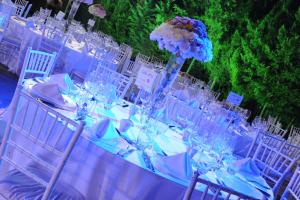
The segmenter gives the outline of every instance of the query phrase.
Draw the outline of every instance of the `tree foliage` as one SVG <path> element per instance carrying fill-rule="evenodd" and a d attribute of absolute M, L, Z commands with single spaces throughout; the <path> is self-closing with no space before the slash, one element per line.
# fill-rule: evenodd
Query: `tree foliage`
<path fill-rule="evenodd" d="M 235 0 L 167 0 L 163 1 L 145 0 L 95 0 L 95 3 L 100 3 L 107 9 L 107 15 L 105 19 L 98 19 L 96 28 L 112 36 L 120 43 L 124 42 L 132 46 L 136 52 L 141 52 L 147 55 L 153 55 L 167 61 L 170 55 L 166 52 L 159 50 L 156 44 L 149 39 L 150 32 L 161 23 L 178 15 L 191 17 L 201 20 L 206 24 L 209 36 L 213 44 L 214 58 L 212 62 L 206 63 L 195 62 L 191 71 L 193 75 L 212 83 L 214 89 L 222 92 L 222 97 L 226 96 L 230 90 L 237 92 L 246 97 L 243 106 L 250 109 L 257 115 L 263 107 L 267 107 L 265 115 L 277 116 L 287 124 L 292 120 L 300 126 L 300 78 L 299 47 L 300 13 L 299 2 L 295 0 L 262 0 L 258 1 L 248 0 L 241 1 Z M 90 15 L 81 11 L 77 19 L 87 20 Z M 182 70 L 186 70 L 191 61 L 187 61 Z M 87 11 L 87 6 L 81 6 L 81 10 Z"/>

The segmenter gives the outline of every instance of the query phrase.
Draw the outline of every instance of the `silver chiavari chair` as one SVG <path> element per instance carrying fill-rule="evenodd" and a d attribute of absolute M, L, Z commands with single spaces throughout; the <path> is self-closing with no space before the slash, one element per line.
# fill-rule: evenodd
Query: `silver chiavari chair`
<path fill-rule="evenodd" d="M 8 120 L 0 151 L 1 166 L 0 167 L 1 176 L 0 183 L 0 197 L 7 199 L 43 199 L 41 200 L 53 199 L 59 196 L 63 199 L 84 199 L 83 195 L 79 192 L 69 183 L 64 183 L 58 179 L 74 146 L 83 130 L 84 122 L 78 123 L 62 115 L 46 105 L 42 103 L 25 92 L 21 90 L 20 84 L 16 91 L 15 96 L 11 105 L 11 114 Z M 53 156 L 53 160 L 42 156 L 41 151 L 44 155 Z M 62 186 L 63 190 L 55 186 L 57 184 Z"/>
<path fill-rule="evenodd" d="M 281 200 L 289 200 L 293 199 L 298 200 L 300 199 L 300 167 L 298 166 L 293 175 L 289 183 L 286 188 L 281 197 Z"/>
<path fill-rule="evenodd" d="M 288 138 L 288 142 L 289 142 L 295 145 L 300 146 L 300 128 L 293 126 L 292 126 L 289 133 Z"/>
<path fill-rule="evenodd" d="M 279 149 L 275 148 L 261 140 L 256 150 L 252 159 L 253 160 L 254 160 L 258 168 L 260 169 L 262 177 L 264 177 L 267 182 L 272 188 L 275 197 L 276 197 L 283 182 L 291 171 L 292 167 L 295 165 L 298 160 L 300 155 L 296 157 L 291 157 L 285 154 Z"/>
<path fill-rule="evenodd" d="M 199 173 L 196 171 L 193 176 L 191 181 L 184 195 L 183 200 L 190 200 L 193 192 L 197 183 L 204 188 L 204 191 L 201 191 L 202 193 L 200 197 L 201 200 L 210 199 L 216 200 L 217 199 L 224 199 L 229 200 L 229 199 L 250 200 L 255 200 L 255 198 L 246 195 L 236 191 L 234 189 L 228 188 L 224 186 L 213 183 L 200 177 L 199 178 Z"/>

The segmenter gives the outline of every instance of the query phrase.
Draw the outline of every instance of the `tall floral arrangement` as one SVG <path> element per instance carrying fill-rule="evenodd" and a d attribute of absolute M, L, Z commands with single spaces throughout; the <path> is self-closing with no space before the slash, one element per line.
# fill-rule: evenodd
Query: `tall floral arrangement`
<path fill-rule="evenodd" d="M 175 18 L 162 24 L 153 31 L 150 35 L 151 40 L 157 41 L 160 49 L 164 49 L 179 57 L 183 59 L 194 58 L 200 61 L 204 62 L 211 61 L 213 57 L 212 52 L 212 44 L 207 34 L 205 25 L 201 21 L 193 19 L 186 17 L 175 17 Z"/>
<path fill-rule="evenodd" d="M 74 18 L 81 3 L 87 4 L 89 5 L 93 4 L 93 0 L 72 0 L 74 1 L 69 0 L 66 11 L 68 8 L 72 1 L 72 3 L 71 8 L 67 18 L 67 21 L 65 27 L 65 31 L 67 31 L 69 26 L 70 26 L 71 23 Z"/>
<path fill-rule="evenodd" d="M 157 105 L 163 98 L 163 92 L 171 85 L 178 74 L 186 59 L 190 58 L 194 58 L 202 62 L 206 62 L 211 61 L 213 57 L 212 52 L 212 44 L 207 34 L 205 25 L 201 21 L 193 19 L 186 17 L 180 17 L 178 16 L 173 19 L 163 23 L 153 31 L 150 35 L 150 39 L 158 42 L 159 49 L 164 49 L 170 52 L 172 55 L 167 64 L 165 72 L 163 77 L 158 88 L 155 93 L 153 99 L 153 106 L 152 111 L 154 112 Z"/>

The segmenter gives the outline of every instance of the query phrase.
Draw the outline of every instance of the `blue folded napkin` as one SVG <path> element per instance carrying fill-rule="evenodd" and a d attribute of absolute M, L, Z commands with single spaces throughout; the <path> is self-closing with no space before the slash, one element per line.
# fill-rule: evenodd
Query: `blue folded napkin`
<path fill-rule="evenodd" d="M 120 137 L 116 130 L 115 129 L 114 125 L 113 125 L 111 120 L 109 118 L 105 118 L 107 119 L 102 120 L 95 125 L 96 127 L 95 133 L 98 138 L 105 139 L 105 140 L 118 138 Z"/>
<path fill-rule="evenodd" d="M 189 155 L 187 152 L 183 153 L 182 153 L 171 156 L 165 157 L 161 157 L 159 158 L 153 163 L 156 169 L 162 173 L 167 175 L 185 180 L 190 180 L 192 176 L 192 169 L 191 160 Z"/>

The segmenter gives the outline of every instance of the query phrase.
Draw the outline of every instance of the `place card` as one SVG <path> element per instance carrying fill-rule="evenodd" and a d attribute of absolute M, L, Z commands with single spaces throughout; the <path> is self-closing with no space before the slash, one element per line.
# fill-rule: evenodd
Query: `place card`
<path fill-rule="evenodd" d="M 65 13 L 61 11 L 59 11 L 56 16 L 55 18 L 60 21 L 63 20 L 63 19 L 65 15 Z"/>
<path fill-rule="evenodd" d="M 141 66 L 138 72 L 135 83 L 139 88 L 140 89 L 142 89 L 150 93 L 151 93 L 157 76 L 157 72 L 153 69 L 149 68 L 145 66 Z"/>
<path fill-rule="evenodd" d="M 95 20 L 91 19 L 88 20 L 88 25 L 91 25 L 89 26 L 94 27 L 95 23 Z"/>
<path fill-rule="evenodd" d="M 230 104 L 235 106 L 239 106 L 243 100 L 243 96 L 240 95 L 236 93 L 232 92 L 230 92 L 226 100 L 226 102 Z"/>

